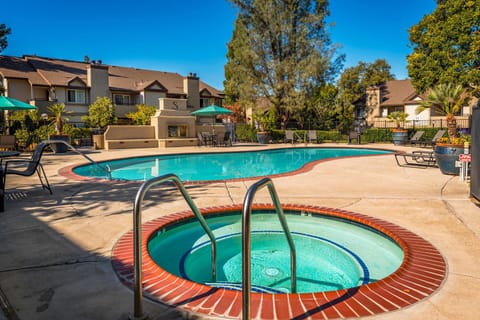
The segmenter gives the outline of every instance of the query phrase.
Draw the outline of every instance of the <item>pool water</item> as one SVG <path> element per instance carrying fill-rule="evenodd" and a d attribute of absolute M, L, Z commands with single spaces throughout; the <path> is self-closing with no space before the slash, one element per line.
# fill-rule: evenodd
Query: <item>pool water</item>
<path fill-rule="evenodd" d="M 403 251 L 393 240 L 378 231 L 361 224 L 347 220 L 302 212 L 286 211 L 288 224 L 293 238 L 297 254 L 297 293 L 328 291 L 354 287 L 381 279 L 394 272 L 403 261 Z M 209 239 L 196 220 L 189 220 L 158 231 L 148 242 L 148 250 L 153 260 L 164 269 L 173 274 L 200 283 L 239 290 L 242 278 L 241 233 L 241 213 L 207 216 L 207 222 L 217 240 L 217 280 L 213 282 L 211 276 L 211 247 Z M 289 248 L 276 214 L 266 211 L 254 211 L 252 218 L 251 261 L 252 290 L 260 292 L 290 292 L 291 286 L 290 255 Z"/>
<path fill-rule="evenodd" d="M 388 154 L 393 151 L 384 150 L 357 148 L 282 148 L 282 149 L 236 152 L 163 155 L 120 159 L 103 162 L 99 162 L 99 166 L 111 168 L 111 178 L 121 180 L 132 180 L 143 181 L 166 174 L 174 173 L 183 181 L 210 181 L 267 176 L 295 171 L 301 168 L 309 162 L 333 158 L 351 156 L 362 156 Z M 96 178 L 107 178 L 105 171 L 92 164 L 75 167 L 72 171 L 78 175 Z"/>

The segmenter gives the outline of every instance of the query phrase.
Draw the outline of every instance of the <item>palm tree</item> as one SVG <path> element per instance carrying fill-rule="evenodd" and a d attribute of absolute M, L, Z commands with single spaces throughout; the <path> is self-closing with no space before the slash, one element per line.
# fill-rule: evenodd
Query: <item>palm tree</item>
<path fill-rule="evenodd" d="M 62 135 L 63 127 L 63 116 L 66 112 L 64 104 L 55 104 L 48 107 L 48 111 L 53 114 L 56 131 L 57 135 Z"/>
<path fill-rule="evenodd" d="M 416 112 L 418 114 L 428 108 L 432 108 L 437 114 L 445 115 L 447 123 L 448 135 L 450 141 L 457 136 L 456 118 L 455 114 L 459 112 L 461 107 L 469 103 L 470 96 L 467 90 L 460 85 L 446 84 L 439 84 L 429 91 L 425 100 L 417 107 Z"/>
<path fill-rule="evenodd" d="M 396 125 L 396 130 L 398 130 L 402 129 L 401 125 L 405 123 L 406 120 L 409 115 L 407 113 L 399 111 L 394 111 L 387 115 L 387 118 L 390 120 L 394 121 Z"/>

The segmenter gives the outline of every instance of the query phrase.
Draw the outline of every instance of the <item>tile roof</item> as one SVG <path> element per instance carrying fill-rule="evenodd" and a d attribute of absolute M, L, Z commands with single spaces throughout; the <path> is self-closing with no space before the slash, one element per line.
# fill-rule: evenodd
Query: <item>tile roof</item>
<path fill-rule="evenodd" d="M 5 77 L 22 78 L 27 78 L 31 81 L 33 85 L 60 86 L 67 86 L 71 80 L 78 78 L 87 83 L 87 67 L 89 63 L 83 62 L 26 55 L 21 58 L 6 56 L 0 56 L 0 74 Z M 167 89 L 169 94 L 184 94 L 183 87 L 183 82 L 184 76 L 176 73 L 141 69 L 108 65 L 103 66 L 108 66 L 109 74 L 109 83 L 111 91 L 127 91 L 138 92 L 143 90 L 153 83 L 157 82 Z M 223 97 L 223 92 L 201 81 L 199 82 L 199 91 L 206 89 L 214 96 Z"/>
<path fill-rule="evenodd" d="M 404 80 L 395 80 L 387 81 L 385 84 L 381 85 L 382 98 L 381 105 L 384 106 L 391 106 L 404 105 L 409 103 L 413 103 L 412 99 L 416 97 L 417 95 L 415 90 L 410 79 L 406 79 Z"/>
<path fill-rule="evenodd" d="M 0 56 L 0 75 L 4 77 L 11 78 L 29 79 L 32 85 L 48 85 L 48 82 L 36 71 L 34 67 L 25 60 L 20 58 L 7 56 Z"/>

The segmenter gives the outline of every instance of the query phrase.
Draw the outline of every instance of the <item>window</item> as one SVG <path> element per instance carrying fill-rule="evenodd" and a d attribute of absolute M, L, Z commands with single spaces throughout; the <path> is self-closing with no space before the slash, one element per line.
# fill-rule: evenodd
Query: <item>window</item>
<path fill-rule="evenodd" d="M 130 97 L 129 95 L 115 94 L 114 95 L 114 103 L 117 105 L 130 105 Z"/>
<path fill-rule="evenodd" d="M 84 104 L 85 102 L 85 92 L 84 90 L 74 89 L 68 89 L 67 92 L 67 102 L 71 103 L 80 104 Z"/>
<path fill-rule="evenodd" d="M 170 126 L 169 124 L 168 129 L 168 137 L 186 137 L 187 135 L 187 126 L 183 125 L 177 126 Z"/>
<path fill-rule="evenodd" d="M 202 107 L 200 108 L 205 107 L 209 105 L 208 101 L 209 103 L 209 99 L 207 98 L 201 98 L 200 101 L 200 107 Z"/>
<path fill-rule="evenodd" d="M 403 106 L 395 106 L 388 109 L 388 114 L 392 113 L 393 112 L 403 112 L 405 111 L 405 107 Z"/>

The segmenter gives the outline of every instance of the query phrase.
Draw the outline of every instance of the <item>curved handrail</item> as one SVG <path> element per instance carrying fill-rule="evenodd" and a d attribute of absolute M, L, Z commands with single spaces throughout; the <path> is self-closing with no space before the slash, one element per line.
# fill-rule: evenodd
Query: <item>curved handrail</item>
<path fill-rule="evenodd" d="M 141 274 L 142 258 L 141 252 L 142 246 L 142 231 L 141 208 L 142 202 L 145 195 L 152 186 L 168 181 L 174 182 L 177 187 L 193 212 L 210 239 L 212 246 L 211 255 L 212 253 L 212 281 L 216 283 L 216 241 L 214 236 L 200 212 L 189 195 L 180 179 L 174 174 L 167 174 L 162 176 L 156 177 L 146 181 L 141 185 L 137 193 L 135 200 L 133 212 L 134 246 L 134 310 L 133 319 L 144 319 L 142 303 L 142 272 Z"/>
<path fill-rule="evenodd" d="M 264 178 L 253 184 L 247 191 L 244 201 L 242 215 L 242 319 L 246 320 L 250 320 L 250 308 L 251 274 L 251 268 L 250 264 L 251 256 L 251 238 L 250 231 L 252 206 L 255 194 L 260 189 L 267 186 L 278 216 L 290 248 L 291 280 L 291 289 L 294 294 L 296 291 L 296 253 L 293 241 L 287 224 L 286 219 L 277 194 L 272 181 L 270 178 Z"/>
<path fill-rule="evenodd" d="M 58 140 L 54 139 L 52 140 L 48 139 L 50 140 L 43 140 L 42 142 L 50 144 L 55 143 L 60 143 L 64 144 L 73 151 L 78 154 L 82 156 L 86 159 L 91 163 L 95 165 L 99 168 L 106 172 L 107 174 L 108 179 L 110 180 L 112 179 L 111 175 L 111 171 L 107 164 L 106 168 L 102 166 L 92 159 L 85 154 L 80 151 L 67 142 L 62 140 Z"/>

